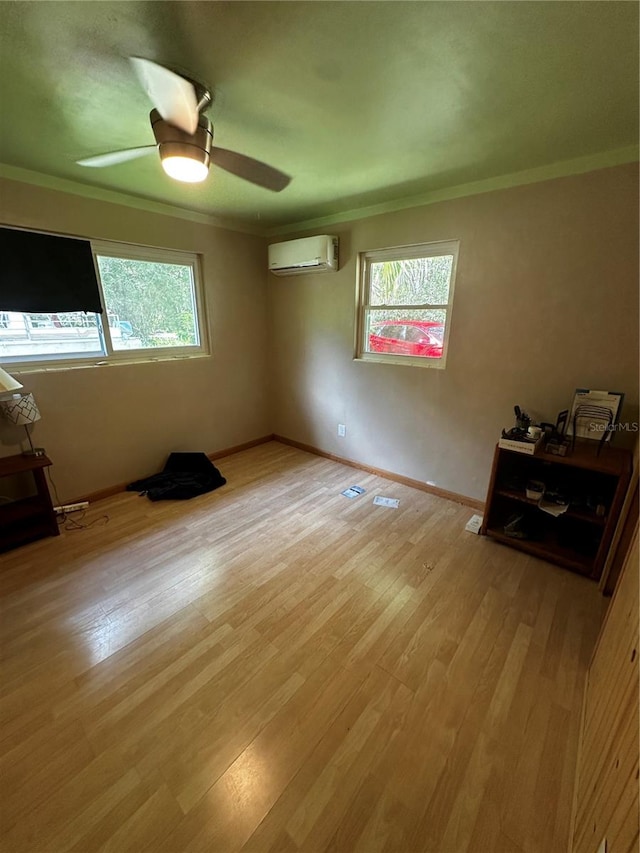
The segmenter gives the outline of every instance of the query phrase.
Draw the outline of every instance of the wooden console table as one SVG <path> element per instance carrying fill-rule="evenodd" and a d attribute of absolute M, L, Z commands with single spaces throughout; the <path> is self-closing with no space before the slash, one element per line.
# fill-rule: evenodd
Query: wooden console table
<path fill-rule="evenodd" d="M 47 456 L 34 456 L 17 455 L 0 458 L 0 479 L 31 473 L 36 487 L 36 495 L 0 503 L 0 551 L 4 551 L 32 540 L 51 535 L 59 535 L 59 530 L 48 487 L 45 469 L 53 463 Z M 0 481 L 0 495 L 3 489 Z"/>

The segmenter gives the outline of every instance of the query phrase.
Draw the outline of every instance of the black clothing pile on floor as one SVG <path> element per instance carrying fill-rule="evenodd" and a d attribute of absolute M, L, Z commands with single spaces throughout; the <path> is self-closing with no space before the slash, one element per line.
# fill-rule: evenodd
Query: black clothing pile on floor
<path fill-rule="evenodd" d="M 226 484 L 226 480 L 203 452 L 178 452 L 170 454 L 162 472 L 129 484 L 127 490 L 140 492 L 141 496 L 145 494 L 151 501 L 166 500 L 185 500 L 214 490 Z"/>

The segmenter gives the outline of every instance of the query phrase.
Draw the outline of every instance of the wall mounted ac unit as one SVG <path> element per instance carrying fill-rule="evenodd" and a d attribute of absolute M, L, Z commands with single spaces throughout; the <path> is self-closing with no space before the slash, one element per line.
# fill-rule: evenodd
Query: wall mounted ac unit
<path fill-rule="evenodd" d="M 315 272 L 329 272 L 338 270 L 338 237 L 329 235 L 321 235 L 268 245 L 268 260 L 269 270 L 274 274 L 280 276 L 297 275 Z"/>

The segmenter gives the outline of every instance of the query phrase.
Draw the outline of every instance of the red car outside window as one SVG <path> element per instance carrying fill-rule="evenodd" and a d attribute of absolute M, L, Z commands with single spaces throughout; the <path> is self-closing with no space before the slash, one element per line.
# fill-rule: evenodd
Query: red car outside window
<path fill-rule="evenodd" d="M 441 358 L 443 351 L 444 326 L 440 323 L 436 322 L 412 320 L 377 321 L 370 324 L 369 343 L 369 351 L 374 352 L 416 357 Z"/>

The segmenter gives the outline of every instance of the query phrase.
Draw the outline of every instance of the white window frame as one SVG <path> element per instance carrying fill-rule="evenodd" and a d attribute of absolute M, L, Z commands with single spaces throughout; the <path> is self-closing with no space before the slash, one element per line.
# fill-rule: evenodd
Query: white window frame
<path fill-rule="evenodd" d="M 206 307 L 199 255 L 192 253 L 109 241 L 89 240 L 95 268 L 103 314 L 98 314 L 98 332 L 105 353 L 75 354 L 21 356 L 19 360 L 11 360 L 0 355 L 0 366 L 10 366 L 12 372 L 36 372 L 127 363 L 140 363 L 208 356 L 210 352 Z M 97 260 L 97 256 L 106 256 L 127 259 L 191 266 L 194 289 L 194 301 L 198 339 L 198 345 L 146 348 L 123 350 L 114 350 L 107 318 L 107 308 Z"/>
<path fill-rule="evenodd" d="M 372 250 L 359 253 L 358 260 L 358 280 L 356 314 L 355 347 L 354 360 L 362 362 L 393 364 L 427 368 L 444 369 L 446 365 L 451 324 L 459 245 L 459 240 L 450 240 Z M 426 303 L 415 305 L 402 305 L 392 304 L 381 306 L 370 306 L 370 286 L 371 264 L 399 260 L 408 260 L 440 256 L 452 255 L 453 259 L 447 303 L 436 304 Z M 445 327 L 442 357 L 437 359 L 417 356 L 405 356 L 389 353 L 373 353 L 366 350 L 367 340 L 368 316 L 376 311 L 384 308 L 398 310 L 445 310 Z"/>

